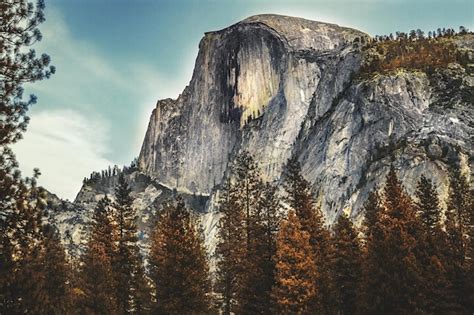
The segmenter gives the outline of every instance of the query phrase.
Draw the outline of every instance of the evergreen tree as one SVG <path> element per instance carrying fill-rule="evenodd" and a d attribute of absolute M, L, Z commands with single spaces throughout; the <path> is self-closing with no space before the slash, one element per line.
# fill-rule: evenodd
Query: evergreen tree
<path fill-rule="evenodd" d="M 251 218 L 253 213 L 256 209 L 261 193 L 261 181 L 258 166 L 251 155 L 247 152 L 244 152 L 237 156 L 236 161 L 233 167 L 233 181 L 235 188 L 233 191 L 237 196 L 237 201 L 239 205 L 243 210 L 245 216 L 244 220 L 245 220 L 246 241 L 247 251 L 252 240 L 250 235 L 251 233 Z"/>
<path fill-rule="evenodd" d="M 70 272 L 68 263 L 66 259 L 65 251 L 61 243 L 60 235 L 56 228 L 49 224 L 43 227 L 44 241 L 44 247 L 42 256 L 45 281 L 44 289 L 46 294 L 47 300 L 43 314 L 65 314 L 69 312 L 72 306 L 70 298 L 71 294 L 70 289 L 68 285 Z"/>
<path fill-rule="evenodd" d="M 332 240 L 333 245 L 330 257 L 331 271 L 331 279 L 333 284 L 335 299 L 335 308 L 339 314 L 352 314 L 356 311 L 359 285 L 361 278 L 361 250 L 357 233 L 352 223 L 344 214 L 340 215 L 334 228 L 334 236 Z"/>
<path fill-rule="evenodd" d="M 453 287 L 455 294 L 458 299 L 457 301 L 465 313 L 471 313 L 474 309 L 474 297 L 471 292 L 472 284 L 474 280 L 472 272 L 472 252 L 469 250 L 472 249 L 473 229 L 473 208 L 472 193 L 466 178 L 461 172 L 459 168 L 452 168 L 450 176 L 450 183 L 448 204 L 446 216 L 446 230 L 448 243 L 446 256 L 448 275 Z"/>
<path fill-rule="evenodd" d="M 15 156 L 9 146 L 21 139 L 29 121 L 26 115 L 30 105 L 36 102 L 36 97 L 32 94 L 27 101 L 23 99 L 23 83 L 31 83 L 49 77 L 54 71 L 54 67 L 48 68 L 51 59 L 45 54 L 38 58 L 31 46 L 42 37 L 38 27 L 44 20 L 44 3 L 40 0 L 36 5 L 25 0 L 0 2 L 0 65 L 1 69 L 0 82 L 0 229 L 0 314 L 33 312 L 43 306 L 40 299 L 44 282 L 41 272 L 41 218 L 43 214 L 41 203 L 35 205 L 30 203 L 35 197 L 37 190 L 34 184 L 39 172 L 35 171 L 33 180 L 22 179 Z"/>
<path fill-rule="evenodd" d="M 275 262 L 273 258 L 276 253 L 276 235 L 279 225 L 279 214 L 280 202 L 278 196 L 276 196 L 276 187 L 266 183 L 262 188 L 262 193 L 255 211 L 251 215 L 250 233 L 251 239 L 249 250 L 246 257 L 245 272 L 252 276 L 243 289 L 246 297 L 240 311 L 245 314 L 268 314 L 271 309 L 271 290 L 275 283 Z"/>
<path fill-rule="evenodd" d="M 294 210 L 303 228 L 310 235 L 310 243 L 313 249 L 314 257 L 318 270 L 318 278 L 314 280 L 318 287 L 318 295 L 314 304 L 321 308 L 321 312 L 330 313 L 332 312 L 331 308 L 333 304 L 332 299 L 331 291 L 329 258 L 330 248 L 330 236 L 329 232 L 324 226 L 324 219 L 320 208 L 316 207 L 312 196 L 309 182 L 305 180 L 301 173 L 301 167 L 296 158 L 292 158 L 288 162 L 286 167 L 285 180 L 286 201 L 292 210 Z"/>
<path fill-rule="evenodd" d="M 277 314 L 312 314 L 316 311 L 313 308 L 315 297 L 318 293 L 314 279 L 316 278 L 317 271 L 310 241 L 309 233 L 303 229 L 295 212 L 290 209 L 287 220 L 283 221 L 277 238 L 277 250 L 275 258 L 276 266 L 276 283 L 273 289 L 272 293 L 275 303 L 275 310 Z"/>
<path fill-rule="evenodd" d="M 233 192 L 236 194 L 236 200 L 244 216 L 243 226 L 245 235 L 245 247 L 243 251 L 244 256 L 242 268 L 240 275 L 240 283 L 237 294 L 239 313 L 246 313 L 253 312 L 261 307 L 261 304 L 257 297 L 261 293 L 255 284 L 255 279 L 261 275 L 262 262 L 259 256 L 256 260 L 257 253 L 260 249 L 261 240 L 257 239 L 263 233 L 263 226 L 262 217 L 259 208 L 259 204 L 263 190 L 263 185 L 260 176 L 260 172 L 257 164 L 249 153 L 244 151 L 237 157 L 232 172 L 234 188 Z"/>
<path fill-rule="evenodd" d="M 142 308 L 144 313 L 149 306 L 149 297 L 147 288 L 148 284 L 144 273 L 142 260 L 138 245 L 138 241 L 136 219 L 137 221 L 136 212 L 132 206 L 133 200 L 130 195 L 131 191 L 122 172 L 120 173 L 115 191 L 114 215 L 117 237 L 116 242 L 117 250 L 112 260 L 113 268 L 115 277 L 117 292 L 118 313 L 123 314 L 129 312 L 137 312 Z"/>
<path fill-rule="evenodd" d="M 440 226 L 440 219 L 441 213 L 439 205 L 439 201 L 437 193 L 433 185 L 432 181 L 428 179 L 422 175 L 418 183 L 417 187 L 416 196 L 418 200 L 417 205 L 420 212 L 420 216 L 423 223 L 428 231 L 432 234 L 436 233 Z"/>
<path fill-rule="evenodd" d="M 220 294 L 222 301 L 222 309 L 224 314 L 228 314 L 235 313 L 237 309 L 237 297 L 242 281 L 241 276 L 243 272 L 244 257 L 245 251 L 245 232 L 243 223 L 244 221 L 244 214 L 237 201 L 237 196 L 229 179 L 221 192 L 222 197 L 220 198 L 219 211 L 221 215 L 218 225 L 218 242 L 216 246 L 217 270 L 217 278 L 216 291 Z"/>
<path fill-rule="evenodd" d="M 425 247 L 422 253 L 421 260 L 423 267 L 423 285 L 426 291 L 424 300 L 425 306 L 425 310 L 430 313 L 448 313 L 458 310 L 452 289 L 445 271 L 446 259 L 444 252 L 447 246 L 446 242 L 445 233 L 442 231 L 440 222 L 441 212 L 438 195 L 435 187 L 430 180 L 422 175 L 418 183 L 416 192 L 418 213 L 423 224 L 424 230 L 423 238 L 418 239 L 419 244 L 424 242 Z"/>
<path fill-rule="evenodd" d="M 450 186 L 448 204 L 448 212 L 452 213 L 457 225 L 459 230 L 465 240 L 466 244 L 470 237 L 469 233 L 471 232 L 470 228 L 470 222 L 472 215 L 470 207 L 471 205 L 471 193 L 469 188 L 469 184 L 465 176 L 461 172 L 459 168 L 452 168 L 450 175 Z"/>
<path fill-rule="evenodd" d="M 419 259 L 422 246 L 418 243 L 422 232 L 422 224 L 417 216 L 413 202 L 405 192 L 403 187 L 396 174 L 395 170 L 392 166 L 386 180 L 383 202 L 383 212 L 379 214 L 379 218 L 367 240 L 367 252 L 365 260 L 362 309 L 362 313 L 374 314 L 413 313 L 422 312 L 423 308 L 422 303 L 425 291 L 419 289 L 423 283 L 421 263 Z"/>
<path fill-rule="evenodd" d="M 0 124 L 0 146 L 3 150 L 5 146 L 18 141 L 26 129 L 29 120 L 26 113 L 30 105 L 36 103 L 36 98 L 33 94 L 27 101 L 23 100 L 23 84 L 49 78 L 55 71 L 54 67 L 48 67 L 50 63 L 50 57 L 43 53 L 39 58 L 31 46 L 43 38 L 38 26 L 45 21 L 44 12 L 44 1 L 39 1 L 35 4 L 26 0 L 17 1 L 1 1 L 0 6 L 0 65 L 1 69 L 0 82 Z"/>
<path fill-rule="evenodd" d="M 158 220 L 153 235 L 150 259 L 150 270 L 151 278 L 154 282 L 156 303 L 153 312 L 157 314 L 208 314 L 210 310 L 210 283 L 207 256 L 202 238 L 198 229 L 182 199 L 178 198 L 176 204 L 171 204 L 165 207 Z"/>
<path fill-rule="evenodd" d="M 116 286 L 112 266 L 112 259 L 116 251 L 114 239 L 114 227 L 111 221 L 111 203 L 107 196 L 99 201 L 94 211 L 90 235 L 86 250 L 82 258 L 82 266 L 80 274 L 82 286 L 83 296 L 82 300 L 80 301 L 82 310 L 86 313 L 103 314 L 113 314 L 117 312 L 117 302 L 115 294 Z"/>
<path fill-rule="evenodd" d="M 377 190 L 377 187 L 373 187 L 375 188 L 369 194 L 367 200 L 364 205 L 364 210 L 365 214 L 364 223 L 365 233 L 368 238 L 372 233 L 374 228 L 379 221 L 379 217 L 383 210 L 381 203 L 381 199 L 380 195 Z"/>
<path fill-rule="evenodd" d="M 0 268 L 1 279 L 0 280 L 1 295 L 0 308 L 0 313 L 24 313 L 29 312 L 40 313 L 47 309 L 47 293 L 45 289 L 45 283 L 44 252 L 45 240 L 42 227 L 42 218 L 44 217 L 45 197 L 44 191 L 36 186 L 36 179 L 39 174 L 39 171 L 33 179 L 20 180 L 19 185 L 15 187 L 16 193 L 13 197 L 15 201 L 5 214 L 5 224 L 2 228 L 2 245 L 4 244 L 1 255 L 6 257 L 1 259 L 6 262 L 5 268 Z"/>
<path fill-rule="evenodd" d="M 246 312 L 259 306 L 253 305 L 261 303 L 256 301 L 254 284 L 255 278 L 259 277 L 259 268 L 253 260 L 254 254 L 258 247 L 260 240 L 256 240 L 256 235 L 263 229 L 261 221 L 257 222 L 254 220 L 261 220 L 261 215 L 257 214 L 260 200 L 263 192 L 263 186 L 258 167 L 252 156 L 247 152 L 242 152 L 236 159 L 232 166 L 229 180 L 223 191 L 224 197 L 221 201 L 220 211 L 222 215 L 219 227 L 220 242 L 218 243 L 216 253 L 219 258 L 218 266 L 219 270 L 218 292 L 222 292 L 224 312 Z"/>

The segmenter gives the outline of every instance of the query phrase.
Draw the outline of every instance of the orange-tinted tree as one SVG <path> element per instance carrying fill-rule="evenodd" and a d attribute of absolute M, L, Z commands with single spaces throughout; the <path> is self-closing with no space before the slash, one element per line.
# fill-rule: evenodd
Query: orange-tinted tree
<path fill-rule="evenodd" d="M 317 278 L 317 271 L 311 244 L 309 233 L 303 229 L 302 225 L 294 211 L 290 209 L 287 219 L 282 222 L 277 238 L 277 249 L 275 258 L 276 266 L 276 282 L 272 292 L 275 305 L 275 312 L 278 314 L 311 314 L 315 312 L 314 305 L 315 297 L 318 293 L 316 284 L 314 280 Z"/>
<path fill-rule="evenodd" d="M 105 314 L 113 314 L 117 312 L 116 288 L 116 284 L 113 272 L 112 260 L 116 252 L 115 233 L 113 222 L 111 220 L 111 202 L 107 196 L 99 201 L 95 209 L 89 238 L 85 252 L 81 259 L 82 261 L 80 273 L 80 279 L 82 294 L 79 307 L 84 313 Z"/>
<path fill-rule="evenodd" d="M 209 314 L 211 307 L 210 295 L 211 293 L 208 260 L 202 237 L 196 223 L 192 218 L 182 199 L 178 199 L 175 204 L 168 204 L 160 214 L 153 233 L 150 257 L 150 275 L 154 285 L 154 296 L 156 300 L 152 312 L 158 314 Z"/>
<path fill-rule="evenodd" d="M 312 196 L 309 182 L 304 178 L 301 172 L 301 167 L 296 158 L 291 158 L 286 165 L 285 180 L 284 186 L 286 194 L 286 201 L 290 208 L 294 210 L 304 230 L 309 233 L 310 241 L 314 255 L 314 260 L 318 269 L 317 278 L 313 280 L 318 287 L 319 294 L 316 297 L 315 305 L 321 308 L 321 312 L 331 313 L 333 304 L 331 291 L 332 292 L 330 277 L 329 254 L 331 249 L 330 234 L 324 225 L 324 219 L 320 208 L 316 206 Z"/>

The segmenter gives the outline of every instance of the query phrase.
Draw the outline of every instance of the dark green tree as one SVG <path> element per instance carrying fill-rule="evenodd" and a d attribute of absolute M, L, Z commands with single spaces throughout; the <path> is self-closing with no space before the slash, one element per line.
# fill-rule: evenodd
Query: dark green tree
<path fill-rule="evenodd" d="M 59 231 L 53 226 L 48 224 L 43 227 L 44 245 L 42 256 L 43 264 L 42 264 L 45 281 L 44 286 L 45 293 L 47 300 L 45 304 L 45 309 L 41 312 L 44 314 L 65 314 L 71 310 L 71 289 L 69 285 L 70 268 L 67 261 L 64 248 L 62 245 Z"/>
<path fill-rule="evenodd" d="M 116 242 L 117 250 L 112 260 L 117 292 L 116 297 L 118 305 L 118 313 L 122 314 L 141 310 L 144 312 L 149 308 L 150 302 L 150 297 L 147 293 L 148 289 L 148 282 L 145 276 L 144 268 L 138 244 L 137 226 L 136 221 L 137 219 L 136 212 L 132 205 L 133 201 L 131 194 L 131 190 L 125 178 L 123 173 L 120 173 L 115 191 L 114 216 L 114 222 L 116 225 Z"/>
<path fill-rule="evenodd" d="M 367 200 L 364 204 L 364 213 L 365 211 L 364 225 L 365 233 L 367 237 L 371 235 L 375 226 L 379 221 L 379 217 L 383 210 L 381 203 L 381 198 L 376 186 L 372 189 L 374 190 L 369 193 Z"/>
<path fill-rule="evenodd" d="M 222 310 L 224 314 L 230 314 L 236 312 L 238 305 L 238 294 L 242 284 L 242 278 L 246 248 L 246 235 L 244 225 L 244 213 L 237 200 L 237 195 L 234 191 L 234 187 L 229 179 L 220 193 L 219 212 L 221 215 L 218 225 L 218 242 L 216 248 L 217 272 L 217 277 L 216 290 L 221 297 Z"/>
<path fill-rule="evenodd" d="M 335 308 L 339 314 L 353 314 L 356 310 L 359 286 L 362 274 L 362 254 L 357 233 L 351 221 L 343 214 L 339 216 L 334 228 L 334 236 L 332 239 L 333 246 L 330 254 L 331 276 L 331 280 L 333 284 L 334 292 Z"/>
<path fill-rule="evenodd" d="M 450 177 L 450 182 L 448 204 L 446 215 L 446 230 L 448 243 L 446 257 L 448 275 L 453 287 L 458 304 L 461 306 L 463 312 L 470 313 L 474 308 L 474 297 L 471 292 L 473 279 L 472 268 L 472 240 L 474 236 L 473 231 L 473 203 L 472 196 L 467 179 L 461 172 L 459 168 L 455 167 L 451 170 Z"/>
<path fill-rule="evenodd" d="M 425 311 L 431 313 L 449 313 L 458 310 L 451 284 L 447 276 L 445 267 L 447 262 L 447 258 L 445 254 L 445 250 L 448 246 L 446 242 L 446 236 L 441 227 L 441 212 L 438 195 L 436 189 L 431 180 L 421 175 L 415 194 L 417 199 L 416 205 L 424 230 L 424 235 L 418 239 L 419 243 L 425 246 L 422 250 L 421 260 L 423 268 L 423 286 L 425 291 L 424 306 Z"/>
<path fill-rule="evenodd" d="M 250 234 L 251 238 L 250 245 L 247 254 L 245 266 L 245 272 L 251 276 L 243 289 L 245 298 L 244 303 L 240 309 L 242 313 L 249 314 L 269 314 L 271 310 L 272 304 L 271 294 L 272 288 L 275 284 L 275 264 L 274 257 L 276 253 L 276 235 L 279 227 L 280 219 L 280 201 L 276 193 L 276 187 L 266 183 L 260 188 L 262 191 L 257 205 L 250 218 Z"/>
<path fill-rule="evenodd" d="M 440 227 L 440 221 L 441 211 L 440 209 L 438 195 L 433 184 L 431 180 L 422 175 L 418 183 L 416 192 L 417 204 L 420 214 L 421 219 L 427 230 L 432 234 L 437 232 Z"/>
<path fill-rule="evenodd" d="M 34 49 L 29 48 L 42 37 L 38 27 L 44 20 L 44 2 L 40 1 L 35 5 L 25 0 L 1 1 L 0 7 L 0 194 L 0 314 L 34 312 L 36 306 L 29 303 L 34 292 L 41 293 L 39 288 L 43 285 L 41 273 L 36 269 L 42 267 L 39 262 L 41 251 L 41 217 L 43 216 L 41 202 L 35 205 L 30 203 L 38 193 L 35 182 L 39 172 L 35 171 L 34 179 L 22 179 L 15 156 L 9 146 L 19 140 L 26 129 L 29 120 L 26 114 L 30 105 L 36 102 L 36 97 L 32 95 L 28 100 L 23 100 L 23 83 L 31 83 L 49 77 L 54 71 L 53 67 L 47 69 L 51 59 L 45 54 L 37 58 Z"/>

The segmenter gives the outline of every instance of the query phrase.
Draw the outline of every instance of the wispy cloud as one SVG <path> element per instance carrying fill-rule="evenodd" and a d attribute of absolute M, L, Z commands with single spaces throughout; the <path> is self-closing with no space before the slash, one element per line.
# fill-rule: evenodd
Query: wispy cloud
<path fill-rule="evenodd" d="M 29 126 L 29 132 L 25 135 L 24 139 L 13 147 L 17 154 L 22 168 L 27 175 L 32 173 L 33 168 L 40 167 L 42 174 L 39 181 L 40 185 L 64 198 L 73 200 L 80 188 L 83 177 L 93 170 L 100 170 L 113 163 L 103 157 L 107 147 L 107 136 L 108 132 L 107 123 L 97 119 L 93 120 L 74 110 L 53 110 L 37 113 Z"/>

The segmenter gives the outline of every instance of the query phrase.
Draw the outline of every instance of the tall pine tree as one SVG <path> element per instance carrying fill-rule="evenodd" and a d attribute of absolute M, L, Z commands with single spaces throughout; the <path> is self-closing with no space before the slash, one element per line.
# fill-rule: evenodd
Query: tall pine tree
<path fill-rule="evenodd" d="M 440 210 L 438 195 L 434 186 L 431 180 L 422 175 L 417 185 L 416 197 L 417 199 L 417 204 L 420 214 L 421 219 L 425 227 L 431 235 L 437 233 L 440 226 L 441 211 Z"/>
<path fill-rule="evenodd" d="M 287 220 L 283 221 L 277 238 L 277 250 L 275 258 L 276 266 L 276 283 L 273 288 L 272 295 L 275 302 L 275 313 L 280 314 L 311 314 L 315 313 L 314 304 L 315 297 L 318 293 L 316 284 L 314 280 L 317 276 L 317 271 L 311 244 L 309 233 L 303 229 L 298 217 L 292 209 L 288 214 Z"/>
<path fill-rule="evenodd" d="M 383 210 L 381 203 L 381 198 L 377 187 L 374 187 L 372 191 L 369 194 L 367 200 L 364 204 L 364 215 L 365 213 L 364 222 L 364 228 L 366 237 L 370 237 L 376 224 L 379 222 L 380 216 Z"/>
<path fill-rule="evenodd" d="M 274 257 L 276 253 L 276 234 L 278 230 L 280 219 L 280 201 L 276 193 L 277 188 L 267 183 L 261 187 L 262 191 L 257 205 L 250 218 L 250 232 L 251 238 L 250 245 L 246 257 L 245 272 L 251 276 L 249 280 L 244 288 L 246 297 L 240 311 L 245 314 L 269 314 L 271 307 L 271 290 L 275 283 L 275 264 Z"/>
<path fill-rule="evenodd" d="M 47 300 L 44 311 L 44 314 L 65 314 L 69 312 L 72 306 L 71 303 L 71 289 L 69 285 L 70 266 L 67 261 L 64 248 L 62 245 L 59 231 L 53 226 L 48 224 L 43 227 L 44 241 L 44 245 L 42 257 L 43 263 L 45 282 L 44 290 L 46 294 Z"/>
<path fill-rule="evenodd" d="M 303 177 L 300 165 L 296 158 L 291 158 L 286 165 L 285 180 L 284 186 L 286 193 L 286 201 L 290 208 L 294 210 L 303 228 L 310 235 L 310 242 L 315 256 L 314 260 L 318 269 L 318 278 L 314 280 L 319 292 L 314 303 L 319 306 L 321 312 L 329 313 L 333 312 L 332 307 L 333 304 L 331 290 L 329 256 L 331 244 L 330 241 L 330 234 L 324 225 L 324 218 L 319 207 L 316 206 L 312 196 L 309 182 Z"/>
<path fill-rule="evenodd" d="M 152 313 L 159 314 L 208 314 L 211 309 L 209 268 L 206 252 L 201 234 L 189 211 L 185 206 L 183 200 L 179 198 L 175 204 L 170 204 L 163 210 L 158 219 L 153 235 L 149 262 L 151 278 L 154 283 L 156 302 Z"/>
<path fill-rule="evenodd" d="M 368 314 L 395 313 L 415 313 L 423 311 L 422 303 L 424 296 L 424 291 L 419 289 L 423 283 L 422 268 L 419 258 L 420 250 L 419 238 L 422 234 L 421 221 L 417 216 L 414 203 L 406 193 L 392 165 L 386 179 L 383 198 L 383 212 L 378 214 L 378 219 L 367 239 L 366 257 L 364 267 L 363 294 L 361 306 L 361 311 Z"/>
<path fill-rule="evenodd" d="M 122 314 L 130 312 L 146 312 L 149 307 L 150 302 L 150 298 L 148 290 L 148 283 L 143 268 L 143 263 L 138 244 L 138 240 L 136 220 L 137 220 L 136 212 L 132 206 L 133 200 L 131 196 L 131 190 L 122 172 L 119 176 L 117 185 L 115 189 L 114 218 L 117 236 L 116 241 L 117 250 L 112 259 L 112 261 L 116 284 L 116 297 L 118 305 L 118 313 Z"/>
<path fill-rule="evenodd" d="M 262 222 L 255 222 L 261 218 L 257 214 L 260 200 L 263 192 L 263 186 L 258 167 L 252 156 L 247 151 L 238 155 L 231 169 L 230 177 L 222 192 L 223 196 L 220 206 L 221 217 L 219 225 L 219 236 L 220 240 L 215 251 L 218 257 L 218 291 L 222 294 L 223 302 L 223 309 L 224 313 L 233 312 L 246 313 L 256 308 L 260 301 L 256 301 L 254 279 L 259 276 L 258 271 L 261 266 L 257 266 L 252 254 L 258 248 L 258 241 L 255 234 L 262 230 Z"/>
<path fill-rule="evenodd" d="M 236 193 L 234 193 L 234 188 L 229 179 L 220 193 L 221 194 L 219 207 L 220 217 L 218 225 L 218 242 L 216 246 L 217 272 L 217 277 L 216 290 L 220 295 L 223 313 L 226 314 L 236 313 L 238 305 L 238 297 L 239 289 L 242 284 L 242 277 L 245 251 L 246 247 L 246 235 L 243 223 L 244 221 L 244 214 L 243 209 L 239 206 Z"/>
<path fill-rule="evenodd" d="M 448 203 L 446 215 L 446 230 L 448 242 L 447 253 L 446 252 L 448 276 L 453 286 L 457 301 L 465 313 L 471 313 L 474 309 L 474 297 L 472 293 L 474 279 L 472 272 L 472 246 L 472 241 L 474 236 L 473 225 L 473 206 L 472 193 L 469 188 L 469 184 L 466 177 L 461 172 L 460 168 L 454 167 L 451 171 Z"/>
<path fill-rule="evenodd" d="M 334 228 L 334 236 L 332 240 L 333 245 L 331 248 L 330 258 L 331 272 L 331 280 L 333 284 L 334 292 L 335 308 L 338 314 L 352 314 L 356 311 L 359 286 L 361 280 L 362 270 L 362 255 L 359 240 L 355 229 L 351 221 L 343 214 L 339 216 Z"/>
<path fill-rule="evenodd" d="M 36 103 L 36 98 L 33 94 L 25 101 L 23 85 L 47 78 L 55 71 L 53 66 L 49 68 L 50 58 L 45 54 L 38 56 L 32 46 L 43 37 L 38 27 L 44 22 L 44 0 L 35 3 L 24 0 L 2 1 L 0 5 L 0 63 L 1 67 L 0 84 L 0 247 L 0 314 L 19 313 L 33 313 L 44 309 L 44 272 L 41 262 L 41 250 L 43 243 L 41 224 L 43 213 L 41 203 L 31 203 L 31 201 L 41 201 L 36 196 L 35 178 L 32 180 L 22 178 L 15 156 L 10 146 L 22 138 L 29 121 L 27 114 L 30 105 Z M 35 177 L 40 173 L 35 171 Z"/>
<path fill-rule="evenodd" d="M 116 284 L 113 273 L 112 264 L 112 260 L 116 251 L 114 228 L 111 218 L 111 200 L 106 196 L 99 201 L 94 211 L 90 235 L 85 252 L 82 258 L 82 265 L 80 275 L 82 285 L 83 297 L 80 302 L 82 311 L 86 313 L 103 314 L 113 314 L 117 312 L 117 300 L 115 295 L 116 289 Z"/>

